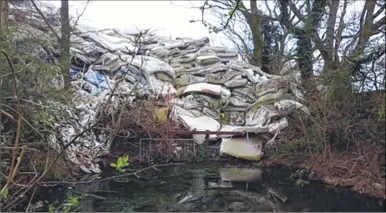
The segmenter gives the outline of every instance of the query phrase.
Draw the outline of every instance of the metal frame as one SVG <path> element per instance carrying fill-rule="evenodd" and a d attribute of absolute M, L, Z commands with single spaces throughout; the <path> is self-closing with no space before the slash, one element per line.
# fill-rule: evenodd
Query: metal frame
<path fill-rule="evenodd" d="M 203 131 L 191 130 L 193 131 L 187 130 L 175 130 L 169 132 L 178 135 L 187 135 L 198 134 L 202 135 L 205 134 L 205 141 L 204 141 L 206 148 L 206 157 L 208 160 L 209 156 L 209 135 L 213 134 L 220 135 L 244 135 L 245 133 L 246 132 L 226 131 Z M 156 138 L 143 138 L 139 140 L 139 156 L 142 157 L 142 141 L 182 141 L 180 142 L 188 141 L 192 141 L 194 142 L 193 139 L 175 138 L 168 139 Z M 194 143 L 193 150 L 194 148 L 194 153 L 196 153 L 196 144 Z"/>

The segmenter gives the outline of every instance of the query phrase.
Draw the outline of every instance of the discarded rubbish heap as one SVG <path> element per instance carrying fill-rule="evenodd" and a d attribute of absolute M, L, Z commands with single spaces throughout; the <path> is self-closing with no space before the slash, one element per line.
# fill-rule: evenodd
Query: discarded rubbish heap
<path fill-rule="evenodd" d="M 172 39 L 145 33 L 127 33 L 114 29 L 99 31 L 77 27 L 71 36 L 71 45 L 70 52 L 72 57 L 70 73 L 73 87 L 78 91 L 72 106 L 67 106 L 69 117 L 67 122 L 58 124 L 56 128 L 61 135 L 51 137 L 51 145 L 60 149 L 59 143 L 66 144 L 73 140 L 77 134 L 91 127 L 96 120 L 97 110 L 111 98 L 112 106 L 107 110 L 118 111 L 119 103 L 128 102 L 146 95 L 154 98 L 167 96 L 171 106 L 167 111 L 169 119 L 180 122 L 189 130 L 230 131 L 239 131 L 275 135 L 289 125 L 286 115 L 298 109 L 308 112 L 302 103 L 303 97 L 299 89 L 296 75 L 280 76 L 264 73 L 260 68 L 236 59 L 238 55 L 224 47 L 211 46 L 208 37 L 196 40 L 185 38 Z M 76 139 L 74 145 L 69 146 L 66 152 L 69 159 L 84 171 L 97 173 L 101 171 L 93 160 L 99 156 L 107 154 L 109 150 L 108 132 L 95 133 L 90 131 Z M 225 135 L 210 135 L 210 138 L 222 137 L 221 152 L 239 158 L 258 160 L 263 154 L 261 141 L 242 139 L 231 139 Z M 37 15 L 24 19 L 10 18 L 20 25 L 20 35 L 17 39 L 19 43 L 27 39 L 29 35 L 21 31 L 32 31 L 42 39 L 53 40 L 49 30 L 39 26 L 46 26 L 43 20 Z M 56 61 L 61 49 L 56 45 L 46 47 L 36 44 L 39 56 L 48 61 Z M 198 143 L 203 143 L 205 135 L 193 135 L 194 140 Z M 136 95 L 132 92 L 135 87 Z M 124 78 L 124 82 L 117 80 Z"/>

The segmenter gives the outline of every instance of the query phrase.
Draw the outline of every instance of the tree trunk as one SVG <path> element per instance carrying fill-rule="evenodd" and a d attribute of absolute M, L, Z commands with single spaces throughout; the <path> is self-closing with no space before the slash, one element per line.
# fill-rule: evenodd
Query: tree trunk
<path fill-rule="evenodd" d="M 0 1 L 0 22 L 1 26 L 6 23 L 8 16 L 8 0 L 2 0 L 4 1 Z"/>
<path fill-rule="evenodd" d="M 3 36 L 5 35 L 5 31 L 7 27 L 8 11 L 8 0 L 4 0 L 0 1 L 0 39 L 3 40 Z"/>
<path fill-rule="evenodd" d="M 274 50 L 273 49 L 274 43 L 273 26 L 268 20 L 264 19 L 262 19 L 262 30 L 263 38 L 262 57 L 262 66 L 261 68 L 264 72 L 272 74 L 275 72 L 273 72 L 272 59 Z"/>
<path fill-rule="evenodd" d="M 313 68 L 312 64 L 313 50 L 310 35 L 309 37 L 306 33 L 302 33 L 298 35 L 297 36 L 298 40 L 297 45 L 297 49 L 298 65 L 303 79 L 306 80 L 311 79 L 309 78 L 313 76 Z"/>
<path fill-rule="evenodd" d="M 60 42 L 61 46 L 61 56 L 60 60 L 61 70 L 63 76 L 64 84 L 64 88 L 68 88 L 70 84 L 70 78 L 69 74 L 70 66 L 70 34 L 69 13 L 69 4 L 68 0 L 61 0 L 61 7 L 60 11 L 61 15 L 61 38 Z"/>
<path fill-rule="evenodd" d="M 258 17 L 256 0 L 252 0 L 250 1 L 251 11 L 251 23 L 248 25 L 252 28 L 251 29 L 253 40 L 254 47 L 253 51 L 253 54 L 251 58 L 251 64 L 261 67 L 262 67 L 262 43 L 261 22 L 259 15 Z"/>
<path fill-rule="evenodd" d="M 7 27 L 8 9 L 8 1 L 6 0 L 2 1 L 0 1 L 0 49 L 5 49 L 6 44 L 7 45 L 6 41 L 7 41 L 6 37 L 7 33 Z M 5 70 L 9 68 L 4 64 L 0 64 L 3 66 L 0 66 L 0 73 L 5 73 Z M 2 100 L 1 96 L 3 95 L 0 95 L 0 104 Z M 2 62 L 0 62 L 1 63 L 5 62 L 5 60 L 2 60 Z M 1 119 L 1 114 L 0 117 Z M 1 131 L 1 127 L 0 129 Z"/>
<path fill-rule="evenodd" d="M 338 60 L 334 60 L 339 56 L 333 54 L 335 49 L 334 47 L 335 29 L 337 14 L 340 1 L 339 0 L 335 0 L 330 2 L 329 7 L 329 16 L 327 21 L 326 32 L 326 40 L 325 38 L 326 46 L 326 50 L 328 54 L 329 57 L 324 57 L 324 71 L 332 71 L 336 69 L 336 65 L 338 65 L 334 63 Z"/>

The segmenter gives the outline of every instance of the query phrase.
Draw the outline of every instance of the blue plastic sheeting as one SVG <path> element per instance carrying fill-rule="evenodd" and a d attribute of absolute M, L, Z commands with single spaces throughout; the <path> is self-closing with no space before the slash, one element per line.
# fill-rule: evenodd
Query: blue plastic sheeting
<path fill-rule="evenodd" d="M 91 92 L 95 95 L 106 89 L 110 88 L 108 81 L 105 76 L 91 69 L 90 69 L 85 73 L 83 78 L 87 81 L 96 86 L 96 88 Z"/>
<path fill-rule="evenodd" d="M 107 78 L 103 75 L 91 69 L 87 69 L 89 70 L 83 75 L 83 79 L 87 81 L 90 85 L 83 85 L 86 87 L 82 89 L 84 89 L 94 95 L 98 95 L 98 94 L 106 89 L 110 88 Z M 72 79 L 77 79 L 81 78 L 82 74 L 80 71 L 72 68 L 71 67 L 69 72 Z"/>

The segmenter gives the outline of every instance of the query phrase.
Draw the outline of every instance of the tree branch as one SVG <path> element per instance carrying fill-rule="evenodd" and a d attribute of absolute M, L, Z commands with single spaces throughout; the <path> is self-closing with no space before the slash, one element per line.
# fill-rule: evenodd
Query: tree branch
<path fill-rule="evenodd" d="M 40 15 L 44 21 L 45 23 L 50 29 L 57 39 L 59 42 L 61 39 L 61 38 L 58 34 L 49 23 L 47 19 L 42 12 L 38 7 L 35 2 L 34 0 L 30 0 L 33 6 Z"/>
<path fill-rule="evenodd" d="M 342 35 L 345 25 L 344 20 L 344 16 L 345 18 L 348 2 L 348 0 L 344 0 L 343 8 L 342 11 L 339 22 L 339 25 L 337 30 L 337 34 L 335 38 L 334 58 L 334 63 L 337 64 L 339 63 L 338 49 L 339 49 L 342 38 L 343 39 Z"/>
<path fill-rule="evenodd" d="M 230 13 L 229 17 L 226 22 L 222 29 L 219 31 L 221 31 L 226 29 L 230 21 L 233 17 L 235 13 L 238 8 L 241 1 L 242 0 L 237 0 L 237 1 L 234 7 Z"/>
<path fill-rule="evenodd" d="M 338 8 L 340 1 L 338 0 L 334 0 L 333 2 L 332 0 L 329 6 L 330 10 L 329 11 L 329 15 L 326 28 L 326 38 L 325 40 L 326 44 L 326 48 L 331 58 L 333 58 L 334 48 L 334 42 L 333 44 L 334 38 L 335 26 L 337 15 Z"/>
<path fill-rule="evenodd" d="M 382 15 L 382 11 L 384 14 L 386 7 L 386 3 L 384 3 L 381 7 L 372 17 L 373 20 L 379 16 L 381 13 Z"/>
<path fill-rule="evenodd" d="M 78 24 L 78 23 L 80 19 L 84 14 L 87 8 L 89 3 L 91 0 L 87 0 L 86 3 L 86 4 L 81 13 L 82 14 L 78 14 L 77 17 L 76 21 L 74 22 L 73 29 L 75 29 Z"/>

